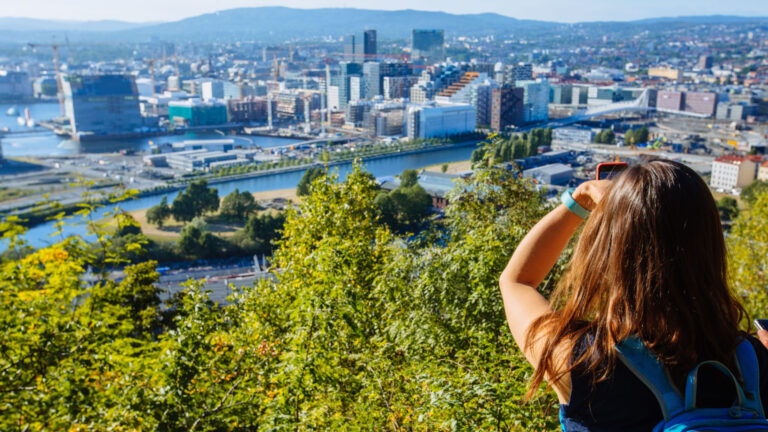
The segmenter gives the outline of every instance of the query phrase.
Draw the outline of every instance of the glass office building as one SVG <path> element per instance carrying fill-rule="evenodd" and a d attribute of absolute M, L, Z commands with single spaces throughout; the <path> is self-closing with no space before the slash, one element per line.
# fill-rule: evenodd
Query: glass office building
<path fill-rule="evenodd" d="M 64 77 L 63 84 L 66 114 L 69 118 L 73 133 L 79 134 L 84 133 L 103 135 L 117 134 L 131 132 L 143 126 L 139 103 L 138 90 L 133 76 L 121 74 L 106 74 L 104 75 L 69 75 Z"/>

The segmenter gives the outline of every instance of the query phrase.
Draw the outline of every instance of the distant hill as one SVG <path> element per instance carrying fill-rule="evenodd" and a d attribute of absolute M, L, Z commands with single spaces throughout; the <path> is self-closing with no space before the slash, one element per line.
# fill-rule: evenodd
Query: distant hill
<path fill-rule="evenodd" d="M 551 28 L 555 24 L 540 21 L 520 20 L 492 13 L 461 15 L 436 12 L 409 10 L 385 11 L 345 8 L 297 9 L 282 7 L 258 7 L 233 9 L 197 16 L 170 23 L 165 23 L 142 28 L 142 33 L 163 38 L 207 38 L 226 39 L 236 35 L 240 38 L 277 39 L 305 38 L 323 36 L 338 37 L 367 28 L 376 29 L 382 38 L 408 38 L 413 28 L 433 28 L 444 29 L 447 33 L 482 34 Z"/>
<path fill-rule="evenodd" d="M 91 40 L 136 41 L 156 37 L 162 40 L 181 41 L 214 41 L 253 40 L 273 42 L 331 36 L 336 38 L 368 28 L 377 29 L 380 39 L 408 39 L 413 28 L 428 28 L 444 29 L 447 35 L 458 34 L 470 35 L 513 34 L 530 37 L 546 32 L 563 31 L 574 26 L 595 31 L 634 31 L 638 26 L 659 28 L 672 24 L 678 27 L 702 24 L 768 22 L 767 17 L 746 17 L 715 15 L 653 18 L 627 22 L 588 22 L 573 24 L 517 19 L 493 13 L 469 14 L 462 15 L 439 12 L 408 10 L 389 11 L 343 8 L 298 9 L 283 7 L 254 7 L 225 10 L 165 23 L 131 23 L 119 21 L 58 21 L 23 18 L 0 18 L 0 38 L 9 41 L 45 40 L 54 36 L 63 39 L 65 34 L 72 40 L 82 39 Z"/>
<path fill-rule="evenodd" d="M 768 22 L 768 17 L 751 17 L 724 15 L 709 15 L 707 16 L 687 16 L 669 17 L 651 18 L 634 21 L 631 23 L 640 24 L 675 23 L 698 24 L 733 24 L 755 22 Z"/>
<path fill-rule="evenodd" d="M 46 20 L 30 18 L 0 17 L 0 31 L 30 32 L 37 31 L 65 31 L 88 32 L 105 32 L 120 31 L 145 26 L 152 23 L 133 23 L 111 20 L 89 21 L 70 21 Z"/>

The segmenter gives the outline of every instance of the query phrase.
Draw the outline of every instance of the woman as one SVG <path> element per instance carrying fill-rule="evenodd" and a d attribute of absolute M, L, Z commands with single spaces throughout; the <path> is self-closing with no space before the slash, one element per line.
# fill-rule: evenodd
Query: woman
<path fill-rule="evenodd" d="M 565 431 L 649 431 L 662 420 L 662 411 L 652 392 L 617 358 L 616 344 L 634 335 L 662 362 L 676 387 L 683 388 L 687 373 L 703 360 L 715 360 L 736 371 L 735 350 L 742 336 L 739 326 L 747 314 L 729 289 L 726 280 L 726 252 L 718 211 L 708 187 L 694 171 L 682 164 L 665 160 L 655 160 L 627 168 L 613 180 L 589 181 L 563 196 L 563 203 L 546 216 L 522 240 L 499 279 L 506 315 L 513 337 L 535 369 L 529 393 L 534 393 L 544 379 L 554 389 L 561 404 L 561 422 Z M 568 268 L 550 302 L 536 290 L 588 214 Z M 731 406 L 736 391 L 723 375 L 711 372 L 700 380 L 705 384 L 700 399 L 705 406 Z M 751 338 L 760 368 L 761 400 L 768 403 L 768 352 L 755 338 Z"/>

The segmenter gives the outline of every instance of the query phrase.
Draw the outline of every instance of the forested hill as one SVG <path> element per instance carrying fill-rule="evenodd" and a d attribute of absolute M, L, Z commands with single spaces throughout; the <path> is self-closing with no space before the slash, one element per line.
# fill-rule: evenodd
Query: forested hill
<path fill-rule="evenodd" d="M 588 22 L 569 24 L 554 22 L 518 19 L 491 12 L 472 14 L 453 14 L 442 12 L 411 10 L 375 10 L 348 8 L 299 9 L 284 7 L 253 7 L 224 10 L 164 23 L 130 23 L 115 21 L 74 22 L 38 20 L 23 18 L 0 18 L 0 33 L 11 40 L 59 37 L 63 40 L 66 36 L 73 40 L 96 39 L 131 41 L 143 41 L 150 37 L 174 41 L 198 41 L 203 42 L 249 40 L 273 42 L 330 37 L 337 38 L 365 28 L 377 29 L 380 39 L 409 39 L 412 28 L 444 29 L 447 35 L 514 35 L 530 37 L 556 31 L 619 32 L 624 31 L 663 30 L 670 26 L 694 26 L 704 24 L 724 24 L 766 22 L 768 17 L 696 16 L 657 18 L 625 22 Z"/>

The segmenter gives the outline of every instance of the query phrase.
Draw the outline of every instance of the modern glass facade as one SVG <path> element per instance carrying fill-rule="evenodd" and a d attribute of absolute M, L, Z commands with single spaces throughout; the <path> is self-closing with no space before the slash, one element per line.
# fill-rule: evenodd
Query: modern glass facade
<path fill-rule="evenodd" d="M 63 86 L 65 101 L 65 109 L 74 133 L 89 133 L 101 135 L 117 134 L 131 132 L 143 126 L 140 111 L 137 87 L 133 76 L 120 74 L 108 74 L 106 75 L 73 75 L 65 76 L 63 80 Z"/>
<path fill-rule="evenodd" d="M 437 63 L 445 60 L 444 41 L 444 30 L 424 30 L 414 29 L 412 32 L 412 46 L 411 55 L 416 58 L 423 58 L 432 63 Z"/>

